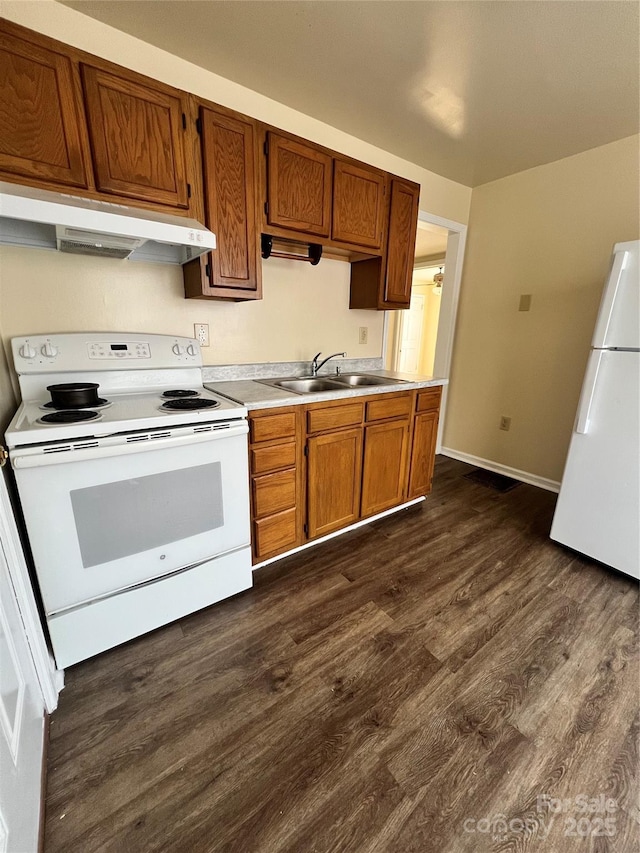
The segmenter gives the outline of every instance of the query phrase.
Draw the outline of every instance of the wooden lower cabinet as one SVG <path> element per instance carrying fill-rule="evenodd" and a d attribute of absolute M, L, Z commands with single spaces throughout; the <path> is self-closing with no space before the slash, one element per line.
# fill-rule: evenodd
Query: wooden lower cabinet
<path fill-rule="evenodd" d="M 307 441 L 307 534 L 310 539 L 325 535 L 355 522 L 359 517 L 362 462 L 362 428 L 358 427 L 310 437 Z"/>
<path fill-rule="evenodd" d="M 301 427 L 303 414 L 301 405 L 253 411 L 249 415 L 249 447 L 253 562 L 257 563 L 293 549 L 302 543 L 304 488 L 302 480 L 302 464 L 303 440 Z"/>
<path fill-rule="evenodd" d="M 254 530 L 253 544 L 254 562 L 258 562 L 288 551 L 294 548 L 299 544 L 297 518 L 297 511 L 295 507 L 255 521 L 253 526 Z"/>
<path fill-rule="evenodd" d="M 415 414 L 414 420 L 411 462 L 407 499 L 411 499 L 429 494 L 431 489 L 434 466 L 438 421 L 438 410 Z"/>
<path fill-rule="evenodd" d="M 354 523 L 429 493 L 433 472 L 441 387 L 430 388 L 260 410 L 249 412 L 253 558 L 255 564 L 285 553 L 308 541 L 330 534 Z"/>
<path fill-rule="evenodd" d="M 378 513 L 402 503 L 406 490 L 407 478 L 406 474 L 410 424 L 409 420 L 395 420 L 387 422 L 365 426 L 362 484 L 361 517 L 366 517 Z"/>

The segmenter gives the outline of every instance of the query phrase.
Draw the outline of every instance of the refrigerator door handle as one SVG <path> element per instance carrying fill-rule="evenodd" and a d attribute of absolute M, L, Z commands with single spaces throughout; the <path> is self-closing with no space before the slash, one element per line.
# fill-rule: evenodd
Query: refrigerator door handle
<path fill-rule="evenodd" d="M 595 393 L 596 384 L 601 363 L 606 352 L 600 351 L 592 350 L 588 362 L 582 391 L 579 404 L 575 431 L 579 434 L 586 434 L 589 430 L 591 409 Z"/>
<path fill-rule="evenodd" d="M 606 339 L 613 313 L 617 293 L 622 276 L 622 273 L 626 266 L 629 255 L 628 251 L 615 253 L 610 275 L 604 290 L 592 342 L 592 347 L 601 348 L 606 346 Z"/>

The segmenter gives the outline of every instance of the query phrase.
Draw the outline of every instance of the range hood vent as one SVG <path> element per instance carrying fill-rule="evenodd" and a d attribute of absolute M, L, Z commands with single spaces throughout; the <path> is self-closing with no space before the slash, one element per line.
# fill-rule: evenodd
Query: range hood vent
<path fill-rule="evenodd" d="M 131 208 L 126 206 L 0 182 L 0 244 L 55 249 L 69 253 L 174 264 L 184 264 L 216 248 L 216 239 L 214 234 L 196 221 L 178 216 Z"/>

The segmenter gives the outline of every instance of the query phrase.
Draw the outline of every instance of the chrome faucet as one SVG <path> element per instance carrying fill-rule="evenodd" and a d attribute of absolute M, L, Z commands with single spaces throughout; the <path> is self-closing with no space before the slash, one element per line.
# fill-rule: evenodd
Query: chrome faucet
<path fill-rule="evenodd" d="M 313 377 L 317 376 L 318 372 L 324 364 L 332 358 L 339 356 L 346 357 L 347 352 L 341 352 L 335 353 L 329 356 L 323 360 L 319 363 L 317 362 L 322 352 L 318 352 L 313 358 L 311 364 L 311 372 Z"/>

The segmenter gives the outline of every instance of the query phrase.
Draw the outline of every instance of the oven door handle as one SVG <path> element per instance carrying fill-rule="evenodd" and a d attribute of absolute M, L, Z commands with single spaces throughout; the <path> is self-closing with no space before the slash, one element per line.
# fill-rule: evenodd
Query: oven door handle
<path fill-rule="evenodd" d="M 195 426 L 168 437 L 154 438 L 158 433 L 139 433 L 135 435 L 121 435 L 63 443 L 47 448 L 21 448 L 10 452 L 10 458 L 14 469 L 34 468 L 56 464 L 87 461 L 157 450 L 170 449 L 181 446 L 227 439 L 248 433 L 248 423 L 244 419 L 239 422 L 223 426 L 213 426 L 210 430 Z"/>

